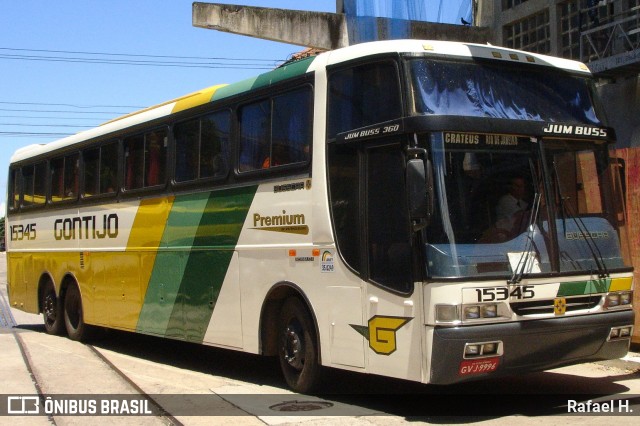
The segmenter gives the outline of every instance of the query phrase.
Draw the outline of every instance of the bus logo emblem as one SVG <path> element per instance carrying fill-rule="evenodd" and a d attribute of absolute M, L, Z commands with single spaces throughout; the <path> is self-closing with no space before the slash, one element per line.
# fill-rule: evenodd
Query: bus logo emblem
<path fill-rule="evenodd" d="M 555 299 L 554 300 L 554 314 L 557 315 L 564 315 L 566 312 L 567 305 L 566 300 L 566 298 L 557 298 Z"/>
<path fill-rule="evenodd" d="M 376 315 L 369 319 L 368 326 L 363 326 L 350 324 L 351 327 L 366 338 L 369 342 L 369 346 L 375 353 L 383 355 L 389 355 L 396 351 L 397 347 L 396 342 L 396 331 L 413 319 L 409 317 L 389 317 Z"/>

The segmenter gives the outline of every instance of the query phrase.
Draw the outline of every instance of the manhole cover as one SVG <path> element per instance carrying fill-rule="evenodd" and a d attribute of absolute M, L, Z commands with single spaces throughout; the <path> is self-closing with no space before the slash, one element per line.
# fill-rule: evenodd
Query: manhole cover
<path fill-rule="evenodd" d="M 319 410 L 332 407 L 333 403 L 328 402 L 324 401 L 299 401 L 287 401 L 273 405 L 269 407 L 271 410 L 283 412 L 293 412 L 310 411 Z"/>

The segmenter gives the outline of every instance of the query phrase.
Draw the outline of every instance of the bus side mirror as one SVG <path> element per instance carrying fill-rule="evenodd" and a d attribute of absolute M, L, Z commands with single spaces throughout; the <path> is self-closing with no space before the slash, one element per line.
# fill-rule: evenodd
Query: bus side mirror
<path fill-rule="evenodd" d="M 412 158 L 407 161 L 406 173 L 407 196 L 409 207 L 409 215 L 413 225 L 414 231 L 419 231 L 428 225 L 431 215 L 433 207 L 433 185 L 430 161 L 419 158 Z"/>

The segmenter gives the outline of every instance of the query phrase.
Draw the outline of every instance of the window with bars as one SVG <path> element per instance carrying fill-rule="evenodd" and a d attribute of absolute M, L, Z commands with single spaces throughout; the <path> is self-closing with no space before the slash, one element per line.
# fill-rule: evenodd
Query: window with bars
<path fill-rule="evenodd" d="M 504 27 L 504 43 L 506 47 L 540 53 L 546 54 L 550 53 L 551 49 L 549 14 L 548 8 L 541 12 Z"/>
<path fill-rule="evenodd" d="M 587 0 L 571 0 L 560 5 L 560 25 L 561 47 L 561 56 L 567 58 L 576 59 L 580 59 L 580 24 L 581 20 L 580 13 L 581 3 L 587 4 Z"/>
<path fill-rule="evenodd" d="M 512 8 L 522 3 L 524 3 L 529 0 L 502 0 L 502 9 L 505 10 Z"/>
<path fill-rule="evenodd" d="M 559 4 L 560 21 L 561 53 L 563 57 L 585 61 L 598 59 L 600 55 L 605 54 L 605 56 L 621 53 L 632 46 L 637 44 L 640 39 L 640 0 L 620 0 L 601 2 L 594 0 L 569 0 Z M 589 41 L 588 45 L 584 47 L 585 39 L 583 39 L 583 52 L 580 51 L 581 38 L 586 34 Z M 620 32 L 611 34 L 616 31 Z"/>

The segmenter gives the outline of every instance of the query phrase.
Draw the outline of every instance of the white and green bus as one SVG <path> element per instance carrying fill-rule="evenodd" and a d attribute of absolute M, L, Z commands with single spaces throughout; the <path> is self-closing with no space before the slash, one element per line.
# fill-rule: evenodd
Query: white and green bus
<path fill-rule="evenodd" d="M 442 384 L 548 369 L 568 364 L 621 357 L 628 351 L 634 323 L 632 281 L 618 164 L 607 155 L 615 137 L 596 98 L 593 79 L 585 66 L 577 62 L 491 46 L 435 41 L 403 40 L 360 44 L 291 63 L 241 83 L 212 87 L 51 143 L 19 149 L 11 159 L 7 205 L 8 287 L 12 307 L 43 315 L 46 331 L 83 341 L 93 327 L 106 327 L 278 357 L 286 380 L 292 389 L 308 393 L 318 384 L 323 366 L 429 383 Z"/>

